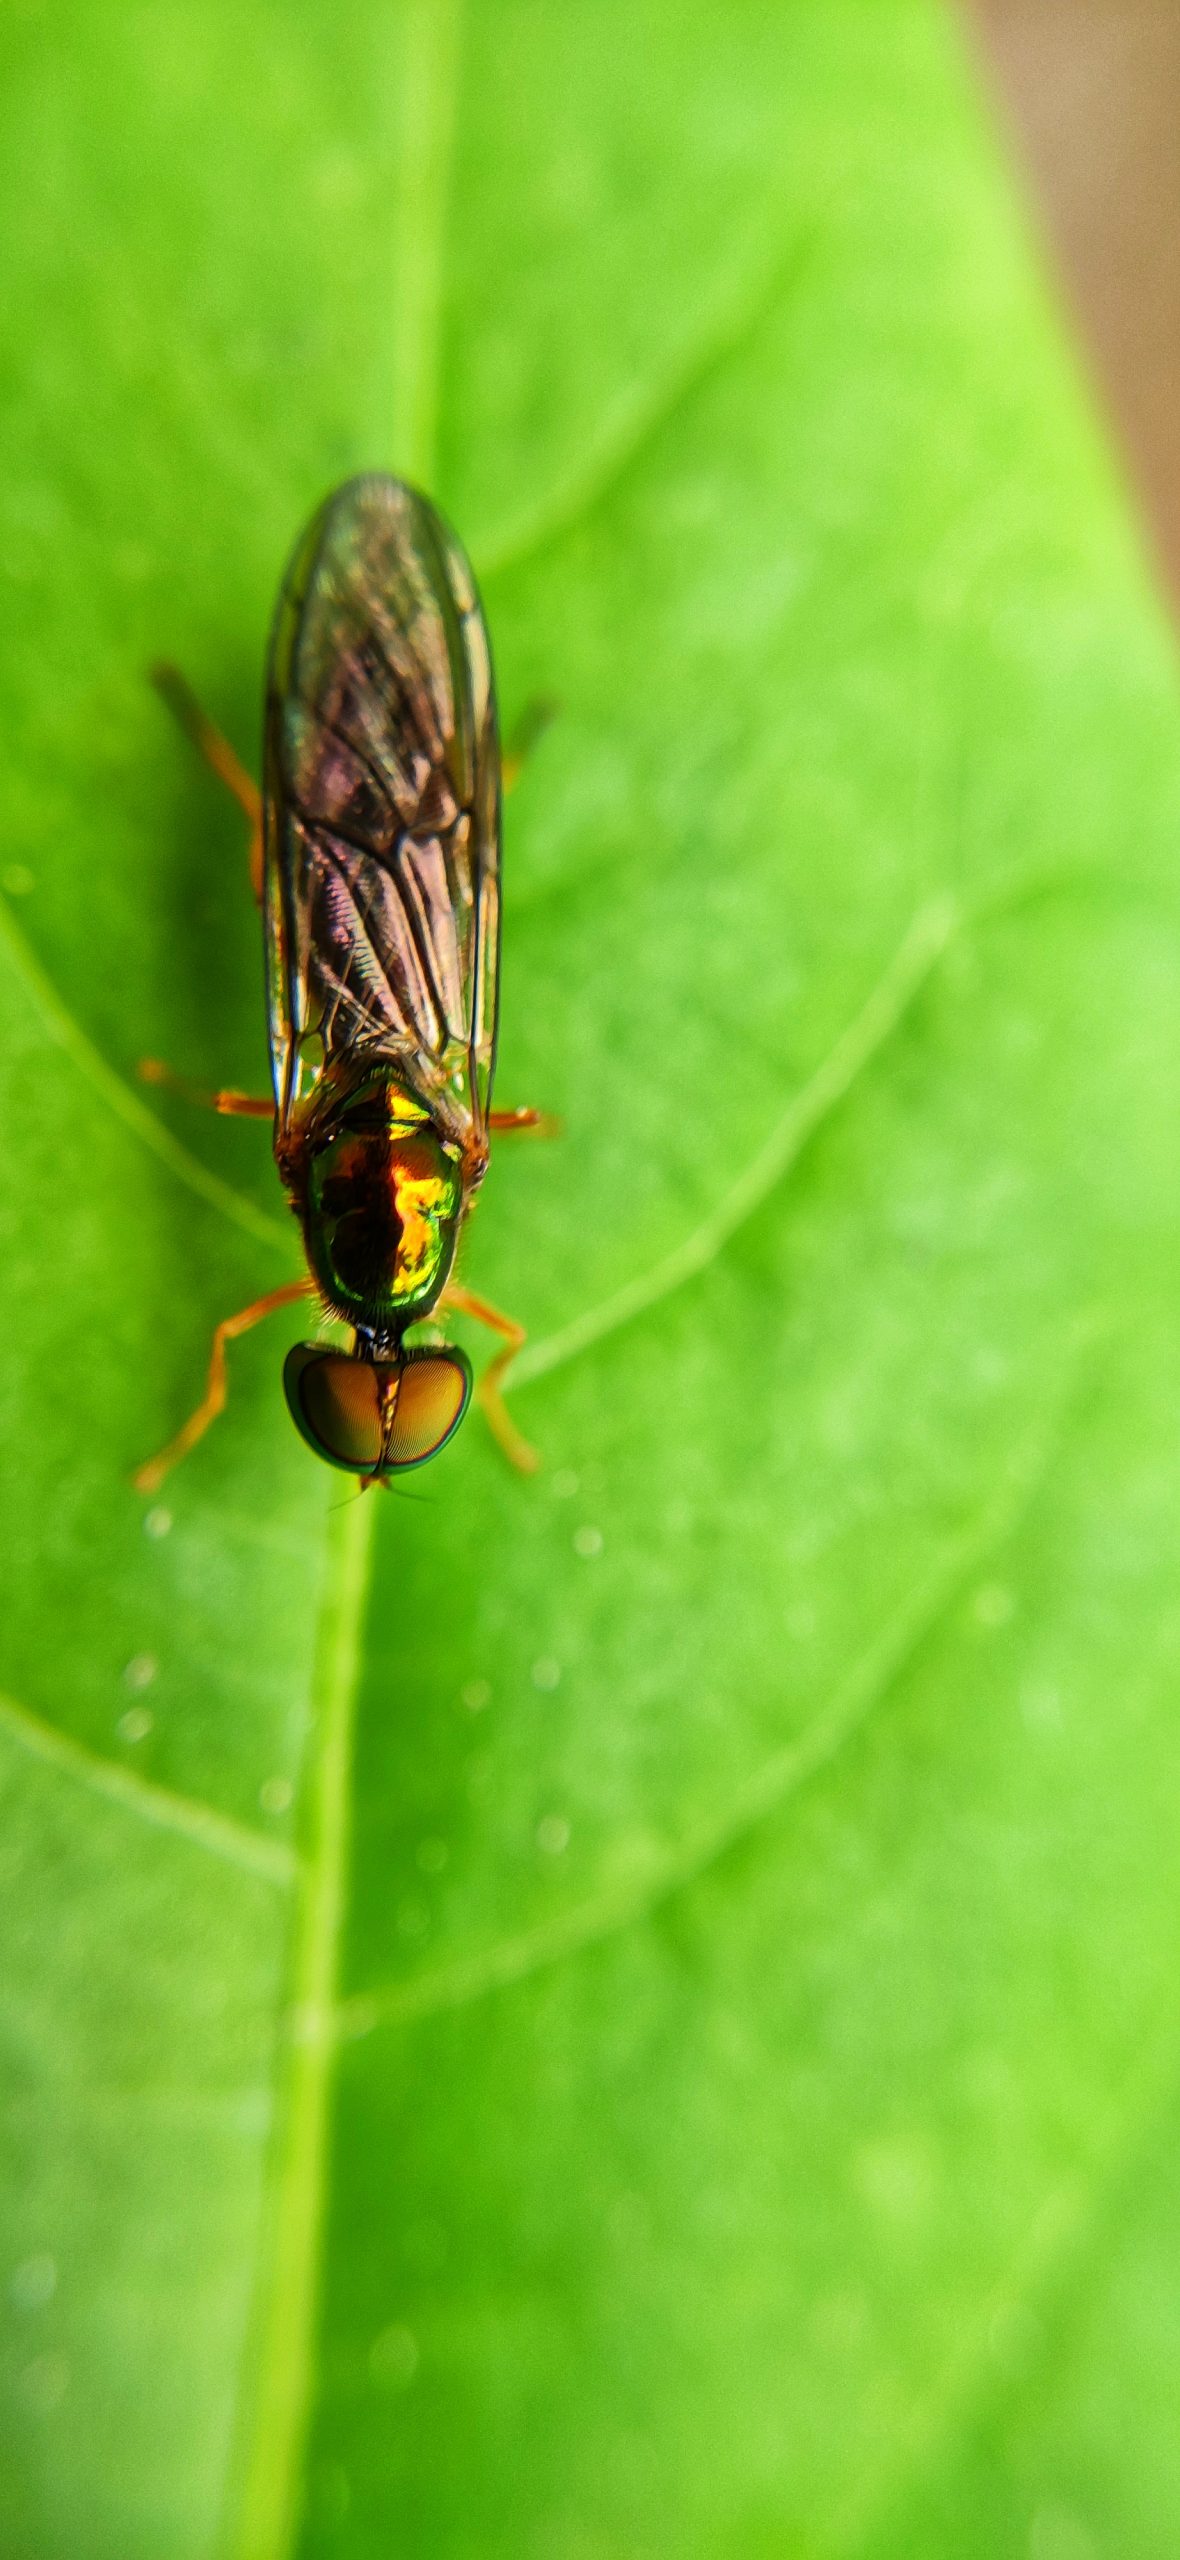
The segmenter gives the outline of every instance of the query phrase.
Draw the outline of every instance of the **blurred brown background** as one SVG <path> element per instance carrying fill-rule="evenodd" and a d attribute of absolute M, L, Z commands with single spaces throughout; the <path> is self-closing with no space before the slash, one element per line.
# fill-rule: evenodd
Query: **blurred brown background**
<path fill-rule="evenodd" d="M 1180 0 L 967 0 L 969 20 L 1063 281 L 1078 314 L 1101 396 L 1125 446 L 1173 595 L 1180 602 L 1180 457 L 1176 449 L 1180 410 Z"/>

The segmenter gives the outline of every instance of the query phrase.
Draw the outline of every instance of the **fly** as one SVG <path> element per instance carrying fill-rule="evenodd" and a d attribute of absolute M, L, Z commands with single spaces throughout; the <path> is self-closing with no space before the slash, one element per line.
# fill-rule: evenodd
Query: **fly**
<path fill-rule="evenodd" d="M 307 1295 L 352 1331 L 351 1349 L 304 1341 L 287 1354 L 283 1388 L 295 1426 L 318 1456 L 369 1481 L 384 1480 L 437 1454 L 457 1429 L 473 1391 L 471 1365 L 457 1344 L 407 1342 L 408 1334 L 448 1308 L 486 1323 L 502 1340 L 476 1391 L 497 1440 L 519 1468 L 538 1463 L 503 1405 L 503 1374 L 524 1339 L 523 1327 L 457 1282 L 454 1265 L 462 1231 L 488 1167 L 491 1132 L 550 1128 L 541 1112 L 492 1110 L 499 984 L 501 759 L 488 635 L 470 566 L 456 538 L 421 492 L 376 473 L 349 480 L 323 503 L 298 543 L 280 590 L 267 663 L 262 793 L 170 667 L 155 670 L 156 682 L 181 723 L 250 819 L 250 876 L 263 917 L 273 1098 L 198 1092 L 150 1059 L 139 1073 L 228 1114 L 272 1118 L 275 1163 L 301 1231 L 309 1271 L 217 1325 L 204 1398 L 170 1444 L 136 1472 L 136 1488 L 151 1494 L 225 1407 L 227 1345 L 272 1311 Z"/>

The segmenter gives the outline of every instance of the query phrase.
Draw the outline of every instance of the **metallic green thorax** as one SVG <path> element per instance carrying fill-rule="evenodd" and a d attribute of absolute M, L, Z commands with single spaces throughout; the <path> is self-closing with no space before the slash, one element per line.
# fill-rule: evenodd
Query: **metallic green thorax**
<path fill-rule="evenodd" d="M 309 1262 L 327 1301 L 338 1314 L 365 1331 L 394 1336 L 427 1316 L 443 1290 L 453 1262 L 464 1205 L 459 1149 L 441 1136 L 423 1107 L 387 1069 L 376 1072 L 333 1114 L 329 1133 L 309 1150 L 300 1204 Z"/>

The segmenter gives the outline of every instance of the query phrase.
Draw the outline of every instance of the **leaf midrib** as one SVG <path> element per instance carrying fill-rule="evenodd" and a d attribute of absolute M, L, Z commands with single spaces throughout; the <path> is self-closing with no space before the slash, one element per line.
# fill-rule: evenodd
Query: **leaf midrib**
<path fill-rule="evenodd" d="M 370 1580 L 376 1505 L 363 1498 L 329 1513 L 312 1697 L 311 1764 L 306 1793 L 306 1852 L 294 1943 L 292 2011 L 287 2024 L 286 2087 L 278 2116 L 268 2218 L 250 2356 L 244 2369 L 249 2397 L 226 2539 L 237 2560 L 288 2560 L 301 2524 L 304 2449 L 312 2403 L 333 2066 L 339 2043 L 336 2026 L 339 1949 L 347 1899 L 353 1746 L 363 1620 Z M 426 486 L 431 482 L 438 393 L 443 256 L 459 54 L 459 0 L 412 0 L 407 14 L 403 70 L 404 115 L 394 227 L 398 280 L 395 344 L 395 460 Z"/>

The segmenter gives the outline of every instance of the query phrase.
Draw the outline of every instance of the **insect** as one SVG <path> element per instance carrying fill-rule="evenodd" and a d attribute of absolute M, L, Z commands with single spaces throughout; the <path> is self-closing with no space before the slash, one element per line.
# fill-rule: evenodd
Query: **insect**
<path fill-rule="evenodd" d="M 297 1429 L 321 1458 L 372 1483 L 421 1464 L 456 1431 L 472 1394 L 472 1368 L 460 1347 L 438 1339 L 410 1346 L 405 1337 L 447 1306 L 484 1322 L 502 1338 L 477 1393 L 498 1441 L 519 1467 L 537 1464 L 502 1402 L 503 1373 L 524 1339 L 523 1327 L 459 1284 L 453 1272 L 460 1235 L 488 1167 L 491 1132 L 551 1128 L 538 1110 L 493 1111 L 499 974 L 501 760 L 488 636 L 471 569 L 456 538 L 423 494 L 391 476 L 369 474 L 346 482 L 323 503 L 297 544 L 280 589 L 267 663 L 262 793 L 170 667 L 154 678 L 184 727 L 250 819 L 250 875 L 263 915 L 273 1101 L 226 1090 L 204 1095 L 151 1059 L 139 1073 L 228 1114 L 272 1118 L 275 1164 L 301 1229 L 309 1274 L 274 1290 L 216 1326 L 205 1396 L 174 1439 L 134 1477 L 149 1494 L 225 1407 L 227 1346 L 271 1311 L 308 1295 L 353 1332 L 349 1350 L 321 1340 L 297 1344 L 284 1362 L 284 1392 Z"/>

